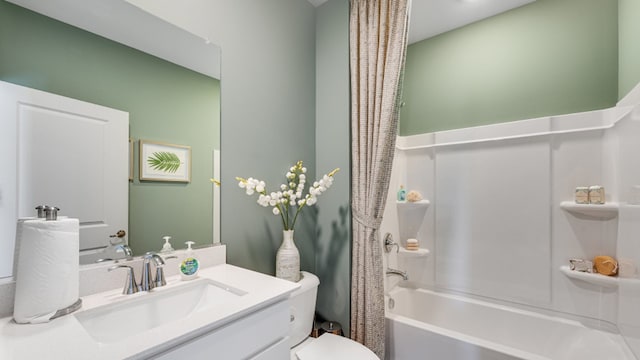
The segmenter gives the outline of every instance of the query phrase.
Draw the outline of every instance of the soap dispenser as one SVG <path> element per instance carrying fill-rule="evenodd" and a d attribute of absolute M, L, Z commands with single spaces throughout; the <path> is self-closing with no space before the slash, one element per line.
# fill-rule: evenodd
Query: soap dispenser
<path fill-rule="evenodd" d="M 181 263 L 179 268 L 182 280 L 191 280 L 197 278 L 197 273 L 199 269 L 199 263 L 194 254 L 192 247 L 191 246 L 195 243 L 192 241 L 188 241 L 184 243 L 188 246 L 186 247 L 184 259 Z"/>
<path fill-rule="evenodd" d="M 400 185 L 400 188 L 397 193 L 397 200 L 398 202 L 402 202 L 406 201 L 406 190 L 405 190 L 403 185 Z"/>
<path fill-rule="evenodd" d="M 165 242 L 160 252 L 161 253 L 165 254 L 173 252 L 174 250 L 170 243 L 171 236 L 164 236 L 163 239 Z"/>

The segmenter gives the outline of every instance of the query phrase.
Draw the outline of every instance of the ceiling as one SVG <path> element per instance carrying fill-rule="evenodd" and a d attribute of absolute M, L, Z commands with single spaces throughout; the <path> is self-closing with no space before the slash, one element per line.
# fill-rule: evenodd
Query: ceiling
<path fill-rule="evenodd" d="M 154 4 L 174 9 L 181 5 L 175 5 L 173 0 L 51 0 L 6 0 L 8 1 L 108 38 L 213 77 L 219 78 L 220 51 L 218 47 L 210 43 L 207 36 L 197 35 L 193 30 L 188 33 L 179 27 L 167 23 L 139 8 L 139 3 Z M 409 42 L 410 44 L 527 4 L 536 0 L 412 0 L 411 6 Z M 306 0 L 317 8 L 329 0 Z M 118 24 L 114 26 L 113 18 L 119 18 Z M 208 4 L 210 0 L 200 0 Z"/>
<path fill-rule="evenodd" d="M 207 39 L 178 27 L 163 20 L 138 7 L 135 0 L 46 0 L 6 0 L 12 3 L 107 38 L 214 78 L 220 79 L 220 48 Z"/>
<path fill-rule="evenodd" d="M 471 23 L 481 20 L 535 1 L 536 0 L 412 0 L 410 22 L 409 44 L 417 42 Z M 313 5 L 317 7 L 325 3 L 328 0 L 307 0 Z"/>

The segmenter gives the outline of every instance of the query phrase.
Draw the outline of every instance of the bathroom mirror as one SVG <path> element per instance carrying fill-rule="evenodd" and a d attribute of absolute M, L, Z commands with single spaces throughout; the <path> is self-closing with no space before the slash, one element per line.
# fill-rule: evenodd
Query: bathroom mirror
<path fill-rule="evenodd" d="M 149 14 L 124 0 L 61 0 L 47 1 L 14 0 L 0 3 L 1 11 L 8 20 L 1 28 L 10 32 L 12 42 L 0 43 L 4 55 L 15 49 L 15 55 L 5 57 L 0 69 L 1 80 L 129 112 L 132 170 L 129 186 L 129 223 L 122 226 L 128 230 L 127 239 L 136 256 L 148 251 L 159 251 L 163 244 L 162 236 L 171 236 L 174 249 L 184 248 L 184 241 L 195 241 L 197 246 L 208 246 L 219 241 L 219 202 L 218 189 L 209 179 L 219 177 L 220 139 L 220 50 L 218 46 Z M 190 146 L 192 167 L 190 182 L 140 181 L 138 161 L 139 140 Z M 0 254 L 0 263 L 13 263 L 13 254 Z M 82 254 L 98 253 L 101 249 L 93 249 Z M 0 277 L 11 277 L 12 273 L 0 273 Z"/>

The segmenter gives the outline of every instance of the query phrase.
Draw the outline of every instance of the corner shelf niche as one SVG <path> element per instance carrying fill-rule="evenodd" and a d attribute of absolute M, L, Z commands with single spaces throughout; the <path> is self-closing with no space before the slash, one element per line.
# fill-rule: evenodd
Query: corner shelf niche
<path fill-rule="evenodd" d="M 610 202 L 603 204 L 577 204 L 572 201 L 564 201 L 560 203 L 560 208 L 571 213 L 585 215 L 591 217 L 605 220 L 615 218 L 618 214 L 619 203 L 614 202 Z"/>
<path fill-rule="evenodd" d="M 560 267 L 560 271 L 566 276 L 570 278 L 579 280 L 596 285 L 609 288 L 614 288 L 618 287 L 619 279 L 616 277 L 608 276 L 596 273 L 589 273 L 572 270 L 570 268 L 567 264 Z"/>
<path fill-rule="evenodd" d="M 429 200 L 424 199 L 415 202 L 403 201 L 396 201 L 398 207 L 401 208 L 409 208 L 407 209 L 415 208 L 419 208 L 423 207 L 428 208 L 430 204 Z"/>
<path fill-rule="evenodd" d="M 398 254 L 403 257 L 427 257 L 430 253 L 429 249 L 424 248 L 420 248 L 417 250 L 408 250 L 403 247 L 400 247 L 399 250 Z"/>

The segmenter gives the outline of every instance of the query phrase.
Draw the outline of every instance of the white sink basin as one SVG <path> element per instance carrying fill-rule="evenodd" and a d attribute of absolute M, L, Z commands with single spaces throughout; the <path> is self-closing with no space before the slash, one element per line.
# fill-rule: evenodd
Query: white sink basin
<path fill-rule="evenodd" d="M 132 297 L 123 301 L 102 306 L 75 314 L 77 319 L 92 338 L 101 343 L 115 342 L 139 333 L 195 315 L 199 312 L 231 302 L 246 294 L 245 292 L 208 279 L 197 279 L 168 288 L 159 288 L 147 293 L 140 293 L 133 295 L 121 295 Z"/>

